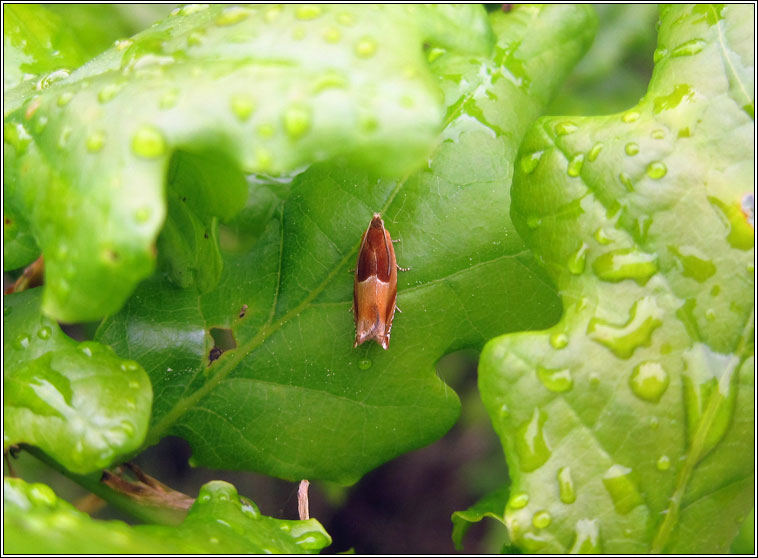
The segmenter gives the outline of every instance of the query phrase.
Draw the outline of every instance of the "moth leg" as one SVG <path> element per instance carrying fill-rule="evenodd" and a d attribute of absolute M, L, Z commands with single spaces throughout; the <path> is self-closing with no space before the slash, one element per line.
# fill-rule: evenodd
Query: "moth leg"
<path fill-rule="evenodd" d="M 398 265 L 397 264 L 397 269 L 400 271 L 408 271 L 412 269 L 412 267 L 410 267 L 404 268 Z"/>
<path fill-rule="evenodd" d="M 392 243 L 396 243 L 401 241 L 401 239 L 392 239 Z"/>
<path fill-rule="evenodd" d="M 401 313 L 403 313 L 401 309 L 396 305 L 395 306 L 395 310 Z"/>

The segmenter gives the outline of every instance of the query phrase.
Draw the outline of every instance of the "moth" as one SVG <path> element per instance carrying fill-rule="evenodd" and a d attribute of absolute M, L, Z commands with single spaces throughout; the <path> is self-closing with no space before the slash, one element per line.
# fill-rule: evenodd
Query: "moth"
<path fill-rule="evenodd" d="M 371 221 L 361 240 L 354 280 L 354 297 L 352 310 L 355 318 L 356 332 L 354 347 L 372 339 L 386 350 L 389 345 L 392 323 L 396 309 L 397 281 L 397 270 L 407 270 L 397 265 L 393 244 L 390 234 L 386 229 L 380 214 L 374 213 Z"/>

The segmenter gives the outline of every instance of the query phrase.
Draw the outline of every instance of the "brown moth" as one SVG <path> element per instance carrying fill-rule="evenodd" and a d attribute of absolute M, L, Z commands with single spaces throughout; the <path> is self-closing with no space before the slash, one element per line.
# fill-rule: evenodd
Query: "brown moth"
<path fill-rule="evenodd" d="M 353 310 L 356 327 L 355 347 L 373 338 L 385 351 L 389 345 L 391 328 L 396 306 L 397 282 L 397 264 L 391 236 L 385 228 L 380 214 L 375 213 L 362 239 L 359 251 L 354 282 L 354 293 Z"/>

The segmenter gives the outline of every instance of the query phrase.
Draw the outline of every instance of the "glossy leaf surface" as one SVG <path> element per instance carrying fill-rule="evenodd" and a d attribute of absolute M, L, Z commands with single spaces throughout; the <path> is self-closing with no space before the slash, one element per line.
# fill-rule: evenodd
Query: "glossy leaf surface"
<path fill-rule="evenodd" d="M 754 234 L 753 230 L 754 160 L 752 6 L 697 6 L 662 7 L 655 70 L 646 97 L 635 107 L 615 116 L 584 118 L 543 118 L 534 125 L 523 142 L 514 182 L 512 214 L 514 224 L 557 283 L 566 309 L 560 323 L 545 332 L 511 334 L 486 345 L 480 363 L 480 391 L 505 450 L 513 485 L 504 516 L 512 541 L 528 552 L 682 553 L 728 551 L 744 517 L 754 505 Z"/>
<path fill-rule="evenodd" d="M 78 343 L 64 334 L 57 323 L 41 315 L 40 308 L 41 288 L 5 296 L 3 302 L 5 330 L 3 348 L 3 378 L 4 450 L 13 444 L 25 443 L 38 446 L 72 472 L 87 473 L 111 465 L 120 457 L 140 447 L 145 437 L 151 412 L 152 388 L 147 374 L 137 362 L 120 358 L 108 347 L 96 342 Z"/>
<path fill-rule="evenodd" d="M 224 253 L 223 273 L 217 289 L 202 294 L 192 289 L 178 289 L 157 276 L 140 287 L 122 312 L 104 322 L 98 337 L 146 366 L 157 395 L 148 443 L 172 433 L 192 443 L 195 463 L 213 467 L 251 469 L 289 479 L 326 479 L 348 484 L 383 462 L 441 437 L 459 415 L 459 398 L 434 375 L 434 362 L 448 351 L 479 346 L 498 332 L 545 328 L 557 320 L 560 310 L 553 287 L 542 275 L 507 218 L 508 190 L 520 138 L 592 38 L 594 15 L 587 7 L 521 7 L 508 14 L 493 14 L 492 25 L 498 38 L 493 56 L 475 57 L 440 51 L 429 52 L 444 92 L 448 118 L 442 141 L 424 168 L 397 181 L 338 164 L 316 164 L 293 180 L 288 197 L 251 251 Z M 395 316 L 390 351 L 370 343 L 353 350 L 354 324 L 350 312 L 354 268 L 360 239 L 373 212 L 380 212 L 393 238 L 399 265 L 414 268 L 398 277 L 398 304 L 404 313 Z"/>
<path fill-rule="evenodd" d="M 127 554 L 289 554 L 316 553 L 331 543 L 331 538 L 315 518 L 306 521 L 277 519 L 262 515 L 255 504 L 238 494 L 234 486 L 222 481 L 213 481 L 203 486 L 183 523 L 177 526 L 130 526 L 120 521 L 95 520 L 58 497 L 48 486 L 39 483 L 29 484 L 20 479 L 6 478 L 4 482 L 4 551 L 8 553 Z"/>

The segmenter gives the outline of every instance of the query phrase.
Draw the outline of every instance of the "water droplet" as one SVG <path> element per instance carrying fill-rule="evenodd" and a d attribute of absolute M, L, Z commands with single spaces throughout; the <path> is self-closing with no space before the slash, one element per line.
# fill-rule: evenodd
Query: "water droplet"
<path fill-rule="evenodd" d="M 34 126 L 34 130 L 37 135 L 40 135 L 44 130 L 47 124 L 48 120 L 47 116 L 41 114 L 36 120 Z"/>
<path fill-rule="evenodd" d="M 658 161 L 654 161 L 649 164 L 647 168 L 647 175 L 651 178 L 655 179 L 659 179 L 666 175 L 667 171 L 666 165 L 662 162 Z"/>
<path fill-rule="evenodd" d="M 705 282 L 716 273 L 716 268 L 712 261 L 705 259 L 704 254 L 694 247 L 688 246 L 677 247 L 671 244 L 668 249 L 676 259 L 678 268 L 684 277 L 691 278 L 701 283 Z"/>
<path fill-rule="evenodd" d="M 535 229 L 539 227 L 541 225 L 542 221 L 540 217 L 535 215 L 534 215 L 527 217 L 527 218 L 526 222 L 529 229 Z"/>
<path fill-rule="evenodd" d="M 550 335 L 550 343 L 552 347 L 559 350 L 564 348 L 568 345 L 568 341 L 569 341 L 568 337 L 565 333 L 561 332 L 557 332 Z"/>
<path fill-rule="evenodd" d="M 684 101 L 688 101 L 694 98 L 695 93 L 692 87 L 687 84 L 679 84 L 675 86 L 670 94 L 656 97 L 653 102 L 653 109 L 654 113 L 659 113 L 663 111 L 672 109 L 678 106 Z"/>
<path fill-rule="evenodd" d="M 252 113 L 255 107 L 255 105 L 252 99 L 249 95 L 242 93 L 238 93 L 231 96 L 230 102 L 232 111 L 240 121 L 246 121 Z"/>
<path fill-rule="evenodd" d="M 656 48 L 653 55 L 653 59 L 654 63 L 658 63 L 661 59 L 668 55 L 668 49 L 667 49 L 661 47 L 657 48 Z"/>
<path fill-rule="evenodd" d="M 562 121 L 557 123 L 555 127 L 555 133 L 560 136 L 565 135 L 572 133 L 578 129 L 578 126 L 574 122 L 568 121 Z"/>
<path fill-rule="evenodd" d="M 264 19 L 267 23 L 271 23 L 273 21 L 278 18 L 282 11 L 282 6 L 273 6 L 265 10 L 264 15 Z"/>
<path fill-rule="evenodd" d="M 665 471 L 669 469 L 671 464 L 669 456 L 663 455 L 657 460 L 656 465 L 657 469 L 661 471 Z"/>
<path fill-rule="evenodd" d="M 216 24 L 220 26 L 226 26 L 235 24 L 241 22 L 249 16 L 250 12 L 245 8 L 237 6 L 232 6 L 224 9 L 215 20 Z"/>
<path fill-rule="evenodd" d="M 687 438 L 688 445 L 692 445 L 696 436 L 700 439 L 699 456 L 704 456 L 724 437 L 732 421 L 737 395 L 736 383 L 738 376 L 735 372 L 739 365 L 739 357 L 734 354 L 719 354 L 703 343 L 697 343 L 692 347 L 686 350 L 683 357 L 685 363 L 683 381 Z"/>
<path fill-rule="evenodd" d="M 622 115 L 622 121 L 626 123 L 632 123 L 638 120 L 640 116 L 640 113 L 635 111 L 629 111 L 631 112 L 627 112 Z"/>
<path fill-rule="evenodd" d="M 604 146 L 602 143 L 598 142 L 591 149 L 588 155 L 588 160 L 592 162 L 594 162 L 597 158 L 602 150 Z"/>
<path fill-rule="evenodd" d="M 347 80 L 344 75 L 334 70 L 331 69 L 324 72 L 317 77 L 312 86 L 311 91 L 314 93 L 319 93 L 325 90 L 332 89 L 345 89 L 347 86 Z"/>
<path fill-rule="evenodd" d="M 618 176 L 619 180 L 626 189 L 631 192 L 634 188 L 633 184 L 631 180 L 627 174 L 622 172 Z"/>
<path fill-rule="evenodd" d="M 70 71 L 66 69 L 59 69 L 46 74 L 41 78 L 40 78 L 36 84 L 36 90 L 39 91 L 43 90 L 47 88 L 55 82 L 60 81 L 69 77 Z"/>
<path fill-rule="evenodd" d="M 570 468 L 568 467 L 561 467 L 557 473 L 557 478 L 559 486 L 559 493 L 561 502 L 565 504 L 572 504 L 576 499 L 576 494 L 573 480 Z"/>
<path fill-rule="evenodd" d="M 625 153 L 630 156 L 633 156 L 639 153 L 639 145 L 633 142 L 630 142 L 625 145 Z"/>
<path fill-rule="evenodd" d="M 567 266 L 570 272 L 575 275 L 579 275 L 584 272 L 586 260 L 586 255 L 589 245 L 585 242 L 582 243 L 578 250 L 572 254 L 567 263 Z"/>
<path fill-rule="evenodd" d="M 133 42 L 132 40 L 128 39 L 119 39 L 114 41 L 114 45 L 115 47 L 118 51 L 122 51 L 132 46 Z"/>
<path fill-rule="evenodd" d="M 55 506 L 58 500 L 56 495 L 50 487 L 41 483 L 35 483 L 30 485 L 27 493 L 30 501 L 34 504 L 40 506 L 48 506 L 50 507 Z"/>
<path fill-rule="evenodd" d="M 671 57 L 689 56 L 701 52 L 706 45 L 706 41 L 699 38 L 695 38 L 679 45 L 671 50 Z"/>
<path fill-rule="evenodd" d="M 377 43 L 373 38 L 369 37 L 364 37 L 359 40 L 355 47 L 355 52 L 359 57 L 364 58 L 368 58 L 374 55 L 376 51 L 377 47 Z"/>
<path fill-rule="evenodd" d="M 205 10 L 211 5 L 207 4 L 189 4 L 178 8 L 178 14 L 184 16 L 191 15 Z"/>
<path fill-rule="evenodd" d="M 629 385 L 634 394 L 646 401 L 657 403 L 668 386 L 669 382 L 668 375 L 660 363 L 652 361 L 646 361 L 637 365 L 634 369 L 629 379 Z"/>
<path fill-rule="evenodd" d="M 284 126 L 287 134 L 291 139 L 296 139 L 304 135 L 310 129 L 312 117 L 310 108 L 304 105 L 293 105 L 288 107 L 284 114 Z"/>
<path fill-rule="evenodd" d="M 742 210 L 741 203 L 735 202 L 731 203 L 727 203 L 714 196 L 709 196 L 708 200 L 718 211 L 718 215 L 722 218 L 724 223 L 729 229 L 727 240 L 732 247 L 742 250 L 751 250 L 754 245 L 754 227 L 749 222 Z"/>
<path fill-rule="evenodd" d="M 653 254 L 649 254 L 632 249 L 620 249 L 604 253 L 594 260 L 592 267 L 594 272 L 601 280 L 613 283 L 628 279 L 634 280 L 640 285 L 645 285 L 652 276 L 658 271 L 657 256 Z"/>
<path fill-rule="evenodd" d="M 135 219 L 137 223 L 143 224 L 148 222 L 150 218 L 152 212 L 150 206 L 144 206 L 136 210 L 135 215 Z"/>
<path fill-rule="evenodd" d="M 657 305 L 653 297 L 645 297 L 633 304 L 629 314 L 629 318 L 625 324 L 619 325 L 594 317 L 588 322 L 587 333 L 591 339 L 605 346 L 620 358 L 626 359 L 630 357 L 639 346 L 650 346 L 653 331 L 662 325 L 663 312 Z"/>
<path fill-rule="evenodd" d="M 176 103 L 178 98 L 179 91 L 176 89 L 171 89 L 163 94 L 159 102 L 159 108 L 163 110 L 169 109 L 173 107 Z"/>
<path fill-rule="evenodd" d="M 539 161 L 543 154 L 543 151 L 539 151 L 528 154 L 521 157 L 520 162 L 521 170 L 526 174 L 531 174 L 535 169 L 539 162 Z"/>
<path fill-rule="evenodd" d="M 552 518 L 549 512 L 545 510 L 540 510 L 534 514 L 532 519 L 532 523 L 536 528 L 541 529 L 545 528 L 549 526 L 552 520 Z"/>
<path fill-rule="evenodd" d="M 266 139 L 272 137 L 275 133 L 275 129 L 273 125 L 266 123 L 259 125 L 256 130 L 257 134 L 261 137 Z"/>
<path fill-rule="evenodd" d="M 665 137 L 665 131 L 662 129 L 654 129 L 650 134 L 653 139 L 658 139 L 656 140 L 664 139 Z"/>
<path fill-rule="evenodd" d="M 343 12 L 338 14 L 336 18 L 338 23 L 345 26 L 351 26 L 355 24 L 356 20 L 355 15 L 351 13 L 347 12 Z"/>
<path fill-rule="evenodd" d="M 106 103 L 113 99 L 121 90 L 125 84 L 112 83 L 105 86 L 99 91 L 98 96 L 98 101 L 101 103 Z"/>
<path fill-rule="evenodd" d="M 584 159 L 584 155 L 585 154 L 581 153 L 574 156 L 570 161 L 567 168 L 567 174 L 572 177 L 579 177 L 583 165 Z"/>
<path fill-rule="evenodd" d="M 150 125 L 141 125 L 134 135 L 132 141 L 132 149 L 135 154 L 144 158 L 155 158 L 165 154 L 166 148 L 165 140 L 160 130 Z"/>
<path fill-rule="evenodd" d="M 576 524 L 574 540 L 568 553 L 571 554 L 601 554 L 601 549 L 600 544 L 599 531 L 596 518 L 592 520 L 586 519 L 579 519 Z"/>
<path fill-rule="evenodd" d="M 57 106 L 62 107 L 68 104 L 73 97 L 73 93 L 71 92 L 64 92 L 58 97 L 56 102 Z"/>
<path fill-rule="evenodd" d="M 187 39 L 187 43 L 188 47 L 199 46 L 205 41 L 205 36 L 203 30 L 194 30 L 188 34 Z"/>
<path fill-rule="evenodd" d="M 18 154 L 24 153 L 31 142 L 32 138 L 28 131 L 21 123 L 4 122 L 4 141 L 12 146 Z"/>
<path fill-rule="evenodd" d="M 271 166 L 273 162 L 273 158 L 272 153 L 267 149 L 263 148 L 259 148 L 255 150 L 255 162 L 254 166 L 255 170 L 260 172 L 264 172 L 268 170 Z"/>
<path fill-rule="evenodd" d="M 83 354 L 88 357 L 92 357 L 92 348 L 88 345 L 84 345 L 84 344 L 79 346 L 79 351 Z"/>
<path fill-rule="evenodd" d="M 515 510 L 524 508 L 528 504 L 529 500 L 528 494 L 524 493 L 512 495 L 507 504 L 507 508 L 508 507 Z"/>
<path fill-rule="evenodd" d="M 544 424 L 547 419 L 547 414 L 535 407 L 532 418 L 518 427 L 516 439 L 516 449 L 519 459 L 519 464 L 522 471 L 527 472 L 534 471 L 546 462 L 550 456 L 551 452 L 550 448 L 544 436 L 543 428 Z"/>
<path fill-rule="evenodd" d="M 23 334 L 19 334 L 16 338 L 14 342 L 14 346 L 16 349 L 23 350 L 29 347 L 31 339 L 29 335 Z"/>
<path fill-rule="evenodd" d="M 507 405 L 508 404 L 503 403 L 500 408 L 498 413 L 500 418 L 504 420 L 505 419 L 507 419 L 510 415 L 510 411 Z"/>
<path fill-rule="evenodd" d="M 402 107 L 407 108 L 412 108 L 414 104 L 413 99 L 409 96 L 405 95 L 400 98 L 399 103 Z"/>
<path fill-rule="evenodd" d="M 37 334 L 38 338 L 43 339 L 41 340 L 46 340 L 50 338 L 52 334 L 52 330 L 51 328 L 47 326 L 43 326 L 38 330 Z"/>
<path fill-rule="evenodd" d="M 101 130 L 98 130 L 89 135 L 86 140 L 86 146 L 87 150 L 91 153 L 95 153 L 100 151 L 104 147 L 105 139 L 105 132 Z"/>
<path fill-rule="evenodd" d="M 307 5 L 298 7 L 295 14 L 297 19 L 304 20 L 309 20 L 314 19 L 318 17 L 322 14 L 322 10 L 319 6 L 313 5 Z"/>
<path fill-rule="evenodd" d="M 602 245 L 607 245 L 613 242 L 612 238 L 604 228 L 600 227 L 594 232 L 594 237 L 597 242 Z"/>
<path fill-rule="evenodd" d="M 644 503 L 643 499 L 632 477 L 632 470 L 619 464 L 614 464 L 608 470 L 603 477 L 603 483 L 612 500 L 616 512 L 622 515 L 626 515 L 635 508 Z"/>
<path fill-rule="evenodd" d="M 325 41 L 332 44 L 336 43 L 340 40 L 341 36 L 340 31 L 336 28 L 332 27 L 328 27 L 323 31 L 322 35 Z"/>
<path fill-rule="evenodd" d="M 120 423 L 120 428 L 123 433 L 128 437 L 134 436 L 136 430 L 134 425 L 130 422 L 125 420 Z"/>
<path fill-rule="evenodd" d="M 539 379 L 546 388 L 554 392 L 564 392 L 570 390 L 573 386 L 573 381 L 570 370 L 569 368 L 561 369 L 549 369 L 539 366 L 537 369 L 537 374 Z"/>
<path fill-rule="evenodd" d="M 367 358 L 359 359 L 357 364 L 359 369 L 363 370 L 367 370 L 372 367 L 372 363 L 373 364 L 371 360 Z"/>
<path fill-rule="evenodd" d="M 659 419 L 656 417 L 651 417 L 649 421 L 649 425 L 652 431 L 653 430 L 657 430 L 659 427 Z"/>

